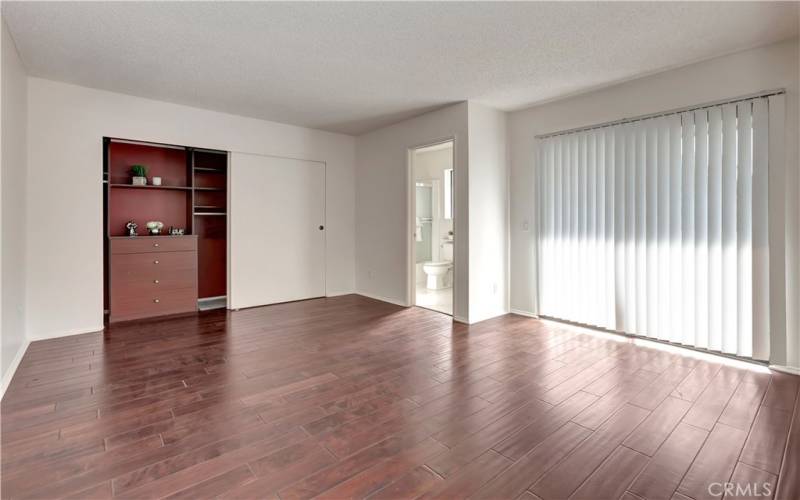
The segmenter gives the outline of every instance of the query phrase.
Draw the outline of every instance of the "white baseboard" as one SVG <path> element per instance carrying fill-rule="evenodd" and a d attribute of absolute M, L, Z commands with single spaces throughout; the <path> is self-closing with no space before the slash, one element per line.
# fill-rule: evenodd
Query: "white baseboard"
<path fill-rule="evenodd" d="M 331 292 L 326 292 L 326 297 L 335 297 L 348 295 L 357 294 L 357 292 L 351 291 L 335 291 Z"/>
<path fill-rule="evenodd" d="M 470 317 L 469 324 L 474 324 L 501 316 L 508 314 L 509 311 L 505 310 L 495 310 L 497 311 L 490 312 L 476 318 Z"/>
<path fill-rule="evenodd" d="M 6 372 L 2 378 L 2 386 L 0 389 L 0 401 L 5 394 L 6 390 L 10 384 L 16 371 L 26 352 L 30 344 L 29 340 L 24 340 L 17 352 Z"/>
<path fill-rule="evenodd" d="M 787 366 L 781 365 L 769 365 L 769 368 L 772 370 L 795 375 L 800 375 L 800 368 L 796 367 Z"/>
<path fill-rule="evenodd" d="M 97 326 L 73 329 L 64 331 L 56 332 L 42 333 L 29 336 L 29 341 L 32 342 L 41 340 L 45 340 L 82 334 L 100 332 L 105 329 L 103 325 Z"/>
<path fill-rule="evenodd" d="M 454 315 L 453 317 L 454 321 L 465 324 L 469 325 L 470 324 L 469 320 L 463 317 Z"/>
<path fill-rule="evenodd" d="M 404 307 L 410 307 L 404 301 L 400 301 L 386 297 L 381 296 L 379 295 L 371 294 L 363 292 L 355 292 L 355 294 L 360 295 L 364 297 L 385 302 Z"/>
<path fill-rule="evenodd" d="M 516 309 L 512 309 L 511 308 L 510 313 L 518 315 L 525 316 L 537 319 L 539 319 L 539 315 L 527 311 Z"/>

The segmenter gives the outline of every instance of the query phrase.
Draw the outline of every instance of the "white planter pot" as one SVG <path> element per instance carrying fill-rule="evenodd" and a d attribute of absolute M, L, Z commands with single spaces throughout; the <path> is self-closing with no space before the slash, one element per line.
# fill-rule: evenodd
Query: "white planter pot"
<path fill-rule="evenodd" d="M 143 186 L 147 185 L 147 178 L 145 177 L 133 176 L 132 179 L 132 185 L 137 186 Z"/>

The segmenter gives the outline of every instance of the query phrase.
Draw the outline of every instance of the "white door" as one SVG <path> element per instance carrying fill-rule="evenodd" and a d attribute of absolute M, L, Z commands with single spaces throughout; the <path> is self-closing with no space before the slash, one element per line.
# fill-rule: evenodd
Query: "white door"
<path fill-rule="evenodd" d="M 232 153 L 230 163 L 230 213 L 231 269 L 230 308 L 241 308 L 325 296 L 325 163 L 238 153 Z"/>

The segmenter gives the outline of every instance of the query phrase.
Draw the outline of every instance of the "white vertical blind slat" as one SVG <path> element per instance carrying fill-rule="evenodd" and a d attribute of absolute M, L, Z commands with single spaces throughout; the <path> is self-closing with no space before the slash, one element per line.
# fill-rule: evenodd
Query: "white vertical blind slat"
<path fill-rule="evenodd" d="M 543 224 L 543 212 L 547 206 L 544 196 L 545 182 L 543 178 L 543 173 L 546 168 L 544 148 L 547 142 L 544 140 L 537 140 L 535 146 L 537 162 L 534 171 L 534 181 L 536 196 L 534 201 L 537 220 L 536 230 L 538 235 L 546 235 L 546 229 Z M 542 264 L 544 262 L 543 255 L 544 239 L 540 236 L 535 243 L 536 247 L 536 268 L 538 272 L 536 273 L 537 285 L 539 290 L 545 288 L 545 282 L 543 274 L 544 268 Z M 541 310 L 541 303 L 537 303 L 536 311 Z M 537 299 L 538 301 L 538 294 L 536 294 Z"/>
<path fill-rule="evenodd" d="M 577 227 L 578 241 L 578 274 L 582 279 L 587 280 L 589 274 L 587 262 L 588 257 L 587 253 L 588 221 L 587 207 L 588 201 L 588 180 L 587 137 L 587 133 L 579 134 L 578 141 L 579 158 L 578 165 L 578 223 Z M 590 320 L 588 313 L 588 288 L 584 286 L 579 289 L 577 306 L 579 310 L 579 317 L 581 322 L 588 323 Z"/>
<path fill-rule="evenodd" d="M 682 270 L 683 318 L 682 324 L 683 332 L 683 343 L 689 345 L 695 345 L 696 341 L 695 318 L 696 296 L 695 277 L 695 231 L 694 227 L 695 215 L 695 140 L 695 134 L 694 113 L 687 112 L 682 114 L 681 118 L 682 132 L 682 191 L 681 195 L 682 209 L 681 216 Z"/>
<path fill-rule="evenodd" d="M 757 359 L 767 359 L 770 351 L 770 318 L 769 303 L 770 297 L 768 201 L 769 197 L 768 180 L 769 144 L 769 129 L 768 100 L 763 98 L 754 100 L 752 113 L 753 131 L 753 152 L 752 209 L 753 295 L 753 357 Z"/>
<path fill-rule="evenodd" d="M 551 144 L 553 149 L 554 159 L 554 178 L 553 183 L 554 201 L 553 199 L 554 227 L 552 233 L 551 250 L 552 273 L 553 279 L 550 283 L 553 291 L 552 300 L 546 302 L 552 311 L 554 316 L 562 317 L 563 312 L 560 306 L 561 296 L 561 286 L 563 282 L 563 272 L 560 258 L 563 239 L 562 228 L 562 194 L 563 172 L 561 160 L 562 156 L 561 142 L 559 138 L 553 138 Z"/>
<path fill-rule="evenodd" d="M 737 257 L 737 296 L 736 300 L 737 322 L 737 355 L 748 357 L 753 355 L 753 309 L 752 286 L 753 278 L 752 226 L 752 102 L 745 102 L 737 104 L 737 163 L 736 188 L 737 192 L 736 221 L 737 243 L 736 249 Z"/>
<path fill-rule="evenodd" d="M 624 130 L 618 129 L 614 137 L 615 195 L 614 226 L 615 260 L 614 264 L 615 274 L 615 283 L 616 297 L 620 297 L 616 304 L 623 304 L 626 296 L 625 283 L 625 212 L 626 208 L 625 197 L 625 186 L 626 166 Z M 624 308 L 617 305 L 615 309 L 615 317 L 614 328 L 619 330 L 626 331 Z"/>
<path fill-rule="evenodd" d="M 671 311 L 670 295 L 669 254 L 669 187 L 670 169 L 669 124 L 667 120 L 659 119 L 658 127 L 657 200 L 657 258 L 658 276 L 657 280 L 658 296 L 658 325 L 659 339 L 670 340 L 671 323 L 670 325 Z"/>
<path fill-rule="evenodd" d="M 615 273 L 614 269 L 615 259 L 615 230 L 614 226 L 615 200 L 615 195 L 614 191 L 616 174 L 614 163 L 614 129 L 607 129 L 601 132 L 603 152 L 602 157 L 605 188 L 605 221 L 604 225 L 605 243 L 605 309 L 604 313 L 605 319 L 604 326 L 611 329 L 615 329 L 616 300 L 615 291 Z"/>
<path fill-rule="evenodd" d="M 646 134 L 646 226 L 646 280 L 647 286 L 646 290 L 647 314 L 647 335 L 654 338 L 659 338 L 658 321 L 658 262 L 657 245 L 658 183 L 658 132 L 656 120 L 650 120 L 645 124 Z"/>
<path fill-rule="evenodd" d="M 673 115 L 668 118 L 670 150 L 669 159 L 670 182 L 669 189 L 669 251 L 670 259 L 668 266 L 670 285 L 670 340 L 674 342 L 683 342 L 683 336 L 682 328 L 683 322 L 682 279 L 682 237 L 681 233 L 682 221 L 682 140 L 681 119 L 679 115 Z"/>
<path fill-rule="evenodd" d="M 598 324 L 598 302 L 597 277 L 599 270 L 599 248 L 597 244 L 597 216 L 598 212 L 597 197 L 596 156 L 596 134 L 590 134 L 587 138 L 587 171 L 588 175 L 587 186 L 587 217 L 588 243 L 586 260 L 589 282 L 587 288 L 587 312 L 588 316 L 586 324 Z"/>
<path fill-rule="evenodd" d="M 708 246 L 709 250 L 708 261 L 709 279 L 708 277 L 709 293 L 709 348 L 718 351 L 722 349 L 722 303 L 723 293 L 722 270 L 722 116 L 721 108 L 710 108 L 709 113 L 709 152 L 708 181 Z"/>
<path fill-rule="evenodd" d="M 722 305 L 721 320 L 722 342 L 722 352 L 733 354 L 738 353 L 738 298 L 737 203 L 737 144 L 738 140 L 737 125 L 737 108 L 735 104 L 729 104 L 722 107 L 721 208 L 721 249 L 722 253 L 721 270 Z"/>
<path fill-rule="evenodd" d="M 635 229 L 636 264 L 635 268 L 636 278 L 636 294 L 637 298 L 636 311 L 636 329 L 642 335 L 650 335 L 647 326 L 647 273 L 646 204 L 647 180 L 646 145 L 647 135 L 644 127 L 636 127 L 636 163 L 635 167 L 636 177 L 636 206 Z"/>
<path fill-rule="evenodd" d="M 709 172 L 708 155 L 708 114 L 704 110 L 694 112 L 695 134 L 695 294 L 696 298 L 695 337 L 695 347 L 708 348 L 710 344 L 709 321 L 709 291 L 708 280 L 709 276 L 708 247 L 708 178 Z"/>
<path fill-rule="evenodd" d="M 575 283 L 580 282 L 582 277 L 580 273 L 580 236 L 579 232 L 580 216 L 580 136 L 576 135 L 571 138 L 570 144 L 571 164 L 570 193 L 571 193 L 570 222 L 570 261 L 569 268 L 571 276 L 571 283 Z M 571 316 L 576 318 L 582 322 L 581 291 L 573 288 L 569 294 L 571 298 L 570 302 Z"/>
<path fill-rule="evenodd" d="M 625 179 L 626 189 L 625 234 L 625 278 L 626 294 L 625 323 L 627 331 L 636 331 L 637 307 L 636 273 L 635 218 L 637 210 L 636 203 L 636 174 L 638 169 L 636 163 L 636 150 L 635 129 L 632 124 L 625 127 L 626 161 L 626 175 Z"/>

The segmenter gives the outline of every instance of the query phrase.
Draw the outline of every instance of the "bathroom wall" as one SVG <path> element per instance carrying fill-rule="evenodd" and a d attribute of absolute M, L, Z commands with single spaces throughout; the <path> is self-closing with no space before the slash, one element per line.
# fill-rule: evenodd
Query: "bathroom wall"
<path fill-rule="evenodd" d="M 434 224 L 433 244 L 439 247 L 438 253 L 434 247 L 433 260 L 445 260 L 442 250 L 442 241 L 453 229 L 453 219 L 444 219 L 444 171 L 453 168 L 452 162 L 453 154 L 452 146 L 447 148 L 428 151 L 415 152 L 414 161 L 414 181 L 424 181 L 439 180 L 436 185 L 437 194 L 434 198 L 438 204 L 438 210 L 433 210 L 438 216 Z M 421 263 L 416 263 L 416 280 L 418 284 L 423 284 L 426 279 Z"/>

